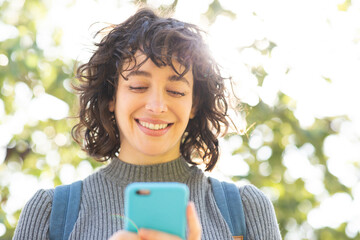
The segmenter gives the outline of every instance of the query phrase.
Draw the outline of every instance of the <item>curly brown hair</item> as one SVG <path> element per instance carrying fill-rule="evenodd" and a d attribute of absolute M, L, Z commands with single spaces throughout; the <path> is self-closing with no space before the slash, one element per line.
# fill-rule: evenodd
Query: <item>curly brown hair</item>
<path fill-rule="evenodd" d="M 225 134 L 229 126 L 227 118 L 227 111 L 228 107 L 225 96 L 224 78 L 221 76 L 219 66 L 209 53 L 208 47 L 201 36 L 204 32 L 195 25 L 169 18 L 160 17 L 149 9 L 143 8 L 124 22 L 101 30 L 96 35 L 109 31 L 96 45 L 97 49 L 88 62 L 80 66 L 77 71 L 78 86 L 73 86 L 79 94 L 80 100 L 79 123 L 72 128 L 72 135 L 75 141 L 81 145 L 84 151 L 99 161 L 105 161 L 116 156 L 119 152 L 121 143 L 119 136 L 119 132 L 114 119 L 113 113 L 109 111 L 109 103 L 114 97 L 119 76 L 123 72 L 124 64 L 134 61 L 136 66 L 142 65 L 136 63 L 135 52 L 141 51 L 158 66 L 171 66 L 174 71 L 181 76 L 191 69 L 194 77 L 193 100 L 197 110 L 194 118 L 190 119 L 181 141 L 180 152 L 187 162 L 194 164 L 200 164 L 194 161 L 196 157 L 206 164 L 206 172 L 213 169 L 219 157 L 218 137 L 221 133 Z M 174 59 L 185 67 L 183 72 L 178 72 L 173 65 Z"/>

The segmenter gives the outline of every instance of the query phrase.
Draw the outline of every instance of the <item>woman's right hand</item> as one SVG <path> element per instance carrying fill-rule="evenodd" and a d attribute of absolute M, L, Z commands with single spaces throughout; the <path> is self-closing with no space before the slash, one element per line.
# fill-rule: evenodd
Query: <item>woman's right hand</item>
<path fill-rule="evenodd" d="M 177 236 L 171 235 L 166 233 L 153 230 L 145 229 L 140 229 L 138 234 L 133 233 L 123 230 L 117 232 L 108 240 L 182 240 Z M 187 215 L 188 229 L 189 231 L 187 240 L 201 240 L 201 225 L 196 212 L 195 207 L 193 202 L 190 202 L 187 207 Z"/>

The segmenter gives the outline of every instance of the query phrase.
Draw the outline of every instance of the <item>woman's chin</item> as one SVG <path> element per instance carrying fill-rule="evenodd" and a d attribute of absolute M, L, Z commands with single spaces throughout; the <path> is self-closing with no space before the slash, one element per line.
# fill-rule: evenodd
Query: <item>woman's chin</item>
<path fill-rule="evenodd" d="M 165 158 L 169 160 L 171 160 L 177 158 L 179 155 L 179 153 L 173 153 L 169 151 L 162 149 L 148 148 L 150 149 L 143 149 L 142 154 L 151 158 Z"/>

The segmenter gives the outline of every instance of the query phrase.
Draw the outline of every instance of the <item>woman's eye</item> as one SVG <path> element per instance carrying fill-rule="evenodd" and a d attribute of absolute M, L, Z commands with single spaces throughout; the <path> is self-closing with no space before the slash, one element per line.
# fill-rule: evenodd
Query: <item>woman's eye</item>
<path fill-rule="evenodd" d="M 168 92 L 174 95 L 179 96 L 185 96 L 185 93 L 181 92 L 174 91 L 168 90 Z"/>
<path fill-rule="evenodd" d="M 135 87 L 129 86 L 129 89 L 136 92 L 140 92 L 143 91 L 147 89 L 147 87 Z"/>

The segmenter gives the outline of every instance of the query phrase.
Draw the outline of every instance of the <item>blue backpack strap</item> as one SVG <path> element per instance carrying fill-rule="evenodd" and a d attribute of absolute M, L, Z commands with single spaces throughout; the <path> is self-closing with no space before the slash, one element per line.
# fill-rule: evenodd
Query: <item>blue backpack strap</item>
<path fill-rule="evenodd" d="M 50 217 L 49 236 L 50 240 L 66 240 L 68 239 L 77 219 L 80 206 L 82 187 L 82 181 L 78 181 L 68 185 L 62 185 L 55 188 L 55 189 Z"/>
<path fill-rule="evenodd" d="M 241 239 L 246 239 L 246 230 L 245 217 L 241 197 L 240 192 L 236 185 L 231 183 L 221 182 L 215 178 L 209 177 L 217 205 L 229 227 L 234 238 L 238 236 Z"/>

